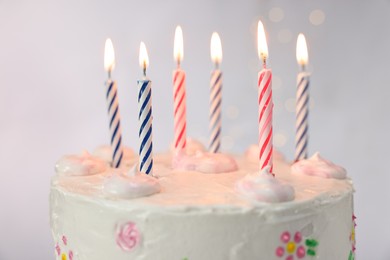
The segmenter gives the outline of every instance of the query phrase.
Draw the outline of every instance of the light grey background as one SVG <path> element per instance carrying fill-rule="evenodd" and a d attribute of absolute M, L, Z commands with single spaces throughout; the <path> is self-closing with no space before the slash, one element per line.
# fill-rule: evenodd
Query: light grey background
<path fill-rule="evenodd" d="M 256 77 L 260 67 L 256 46 L 256 25 L 259 18 L 263 20 L 267 32 L 270 55 L 269 66 L 273 69 L 275 112 L 274 118 L 275 144 L 291 160 L 293 155 L 294 121 L 293 105 L 295 92 L 295 79 L 298 68 L 295 58 L 295 43 L 298 32 L 305 32 L 308 43 L 310 59 L 309 69 L 312 73 L 310 124 L 310 153 L 320 150 L 323 156 L 346 167 L 355 184 L 355 209 L 357 217 L 357 254 L 359 259 L 390 259 L 390 229 L 388 151 L 389 147 L 390 31 L 390 2 L 385 0 L 371 1 L 235 1 L 231 0 L 221 1 L 93 1 L 89 0 L 45 1 L 0 0 L 0 116 L 1 120 L 0 145 L 0 256 L 0 260 L 29 259 L 54 259 L 54 248 L 49 227 L 48 198 L 50 177 L 54 175 L 54 164 L 62 154 L 79 153 L 83 149 L 93 150 L 97 145 L 107 143 L 109 139 L 104 83 L 106 75 L 103 69 L 103 50 L 106 37 L 111 37 L 116 51 L 117 63 L 113 76 L 118 81 L 124 138 L 124 143 L 134 149 L 138 146 L 137 125 L 136 80 L 142 75 L 138 63 L 138 50 L 141 39 L 147 44 L 150 60 L 149 76 L 153 81 L 154 144 L 157 151 L 165 151 L 171 142 L 173 125 L 171 72 L 175 65 L 172 56 L 174 29 L 177 24 L 182 24 L 185 52 L 183 67 L 187 72 L 188 114 L 188 134 L 203 141 L 207 141 L 209 77 L 212 66 L 209 54 L 209 41 L 213 31 L 219 31 L 222 41 L 224 57 L 221 67 L 224 73 L 223 112 L 223 150 L 240 153 L 257 140 L 257 103 Z"/>

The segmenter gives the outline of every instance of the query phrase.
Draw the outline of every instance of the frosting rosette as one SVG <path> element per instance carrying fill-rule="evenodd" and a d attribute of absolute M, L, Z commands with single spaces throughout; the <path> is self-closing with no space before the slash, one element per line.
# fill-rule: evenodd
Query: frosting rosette
<path fill-rule="evenodd" d="M 236 190 L 245 197 L 255 202 L 277 203 L 281 202 L 285 202 L 294 200 L 295 196 L 295 192 L 293 187 L 287 184 L 282 183 L 270 173 L 270 167 L 266 166 L 260 173 L 253 173 L 247 175 L 236 183 Z"/>
<path fill-rule="evenodd" d="M 66 155 L 57 161 L 55 168 L 57 174 L 65 176 L 84 176 L 97 174 L 105 171 L 107 167 L 105 162 L 99 158 L 91 155 L 85 151 L 80 155 Z"/>
<path fill-rule="evenodd" d="M 116 241 L 118 246 L 124 251 L 132 251 L 140 242 L 140 234 L 135 223 L 131 222 L 127 222 L 117 228 L 117 234 Z"/>
<path fill-rule="evenodd" d="M 179 153 L 174 156 L 172 164 L 174 169 L 194 171 L 205 173 L 222 173 L 236 171 L 238 168 L 237 164 L 235 160 L 232 156 L 226 154 L 218 153 L 209 153 L 198 151 L 193 155 L 190 155 L 182 153 Z"/>
<path fill-rule="evenodd" d="M 321 157 L 317 151 L 311 158 L 298 161 L 292 165 L 291 170 L 293 174 L 304 175 L 315 176 L 324 178 L 345 179 L 347 175 L 346 170 L 342 167 L 335 164 Z"/>
<path fill-rule="evenodd" d="M 186 143 L 186 147 L 185 149 L 187 154 L 189 155 L 193 155 L 197 153 L 198 152 L 205 152 L 206 150 L 205 146 L 199 141 L 191 138 L 187 138 Z M 174 144 L 172 144 L 171 147 L 171 151 L 175 152 Z"/>
<path fill-rule="evenodd" d="M 103 187 L 104 192 L 108 195 L 112 197 L 126 199 L 131 199 L 141 197 L 149 196 L 156 193 L 160 192 L 161 188 L 159 183 L 157 179 L 151 176 L 135 171 L 135 166 L 127 175 L 120 173 L 115 173 L 108 177 L 108 179 L 104 182 Z"/>
<path fill-rule="evenodd" d="M 260 149 L 258 145 L 253 144 L 248 147 L 248 148 L 245 152 L 245 158 L 246 158 L 251 161 L 257 162 L 259 161 Z M 275 149 L 273 149 L 273 151 L 272 156 L 274 160 L 277 160 L 284 161 L 285 159 L 283 155 Z"/>
<path fill-rule="evenodd" d="M 93 155 L 100 158 L 106 162 L 107 164 L 111 164 L 112 160 L 112 149 L 110 145 L 103 145 L 98 147 L 93 151 Z M 128 147 L 123 147 L 123 161 L 126 165 L 126 162 L 128 165 L 131 164 L 131 163 L 136 156 L 133 150 Z"/>

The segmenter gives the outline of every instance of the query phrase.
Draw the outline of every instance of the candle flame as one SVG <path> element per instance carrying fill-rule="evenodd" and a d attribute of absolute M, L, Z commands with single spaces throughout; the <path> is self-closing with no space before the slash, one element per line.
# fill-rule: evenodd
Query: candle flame
<path fill-rule="evenodd" d="M 183 47 L 183 34 L 182 30 L 180 26 L 177 26 L 175 31 L 174 48 L 174 58 L 179 64 L 183 59 L 184 52 Z"/>
<path fill-rule="evenodd" d="M 213 62 L 217 64 L 221 63 L 222 59 L 222 50 L 221 41 L 219 36 L 218 33 L 215 32 L 212 34 L 210 48 L 211 54 L 211 58 Z"/>
<path fill-rule="evenodd" d="M 114 69 L 115 63 L 115 54 L 112 42 L 110 38 L 107 38 L 105 44 L 104 62 L 104 66 L 106 71 L 110 72 Z"/>
<path fill-rule="evenodd" d="M 149 64 L 149 60 L 145 44 L 143 43 L 145 42 L 141 42 L 140 44 L 139 59 L 139 63 L 141 67 L 141 68 L 145 70 L 148 66 Z"/>
<path fill-rule="evenodd" d="M 264 61 L 265 60 L 267 59 L 268 55 L 268 49 L 265 32 L 264 29 L 263 23 L 259 20 L 258 25 L 258 54 L 260 59 Z"/>
<path fill-rule="evenodd" d="M 308 53 L 307 46 L 306 42 L 305 37 L 301 32 L 298 36 L 297 41 L 296 52 L 296 56 L 298 64 L 303 66 L 307 65 L 308 61 Z"/>

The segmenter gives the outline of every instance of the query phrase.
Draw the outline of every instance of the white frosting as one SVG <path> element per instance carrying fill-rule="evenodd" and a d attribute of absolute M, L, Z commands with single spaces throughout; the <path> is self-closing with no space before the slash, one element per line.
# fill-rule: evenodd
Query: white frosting
<path fill-rule="evenodd" d="M 249 146 L 245 153 L 245 157 L 249 160 L 251 161 L 258 162 L 259 161 L 260 149 L 258 145 L 253 144 Z M 284 161 L 285 159 L 285 157 L 279 152 L 274 148 L 273 151 L 273 155 L 272 153 L 273 160 L 277 160 Z"/>
<path fill-rule="evenodd" d="M 272 203 L 285 202 L 294 200 L 295 196 L 294 188 L 290 185 L 282 183 L 270 173 L 270 167 L 268 166 L 259 173 L 254 173 L 246 175 L 245 177 L 237 182 L 236 187 L 239 193 L 240 193 L 251 200 L 257 202 L 265 202 Z"/>
<path fill-rule="evenodd" d="M 220 153 L 209 153 L 198 151 L 193 155 L 190 155 L 182 153 L 178 153 L 173 157 L 172 165 L 174 169 L 190 171 L 195 171 L 205 173 L 223 173 L 235 171 L 238 169 L 237 163 L 233 157 L 229 155 Z"/>
<path fill-rule="evenodd" d="M 110 145 L 101 145 L 94 150 L 93 155 L 98 157 L 105 161 L 106 161 L 107 164 L 111 164 L 112 160 L 112 149 Z M 138 158 L 132 149 L 128 147 L 123 147 L 123 156 L 122 160 L 125 164 L 129 166 L 130 165 Z"/>
<path fill-rule="evenodd" d="M 335 259 L 347 259 L 351 248 L 349 237 L 351 231 L 353 210 L 352 197 L 353 189 L 350 180 L 315 178 L 290 174 L 291 166 L 284 161 L 274 161 L 274 168 L 277 182 L 290 184 L 295 189 L 295 200 L 284 203 L 254 203 L 236 191 L 236 182 L 245 178 L 248 172 L 256 172 L 259 165 L 242 158 L 235 159 L 239 166 L 239 170 L 222 174 L 204 174 L 194 171 L 172 171 L 170 164 L 172 158 L 171 153 L 155 156 L 161 192 L 149 196 L 130 199 L 116 199 L 108 198 L 104 185 L 113 172 L 111 168 L 100 174 L 67 178 L 60 175 L 55 176 L 52 181 L 50 200 L 50 215 L 53 237 L 61 252 L 73 253 L 73 259 L 82 260 L 104 260 L 108 259 L 123 260 L 131 259 L 144 260 L 154 259 L 169 260 L 198 259 L 233 260 L 252 259 L 286 259 L 288 255 L 285 250 L 282 258 L 276 257 L 276 250 L 287 245 L 280 237 L 288 230 L 293 240 L 295 232 L 301 232 L 302 241 L 299 245 L 304 246 L 304 239 L 314 239 L 318 242 L 316 259 L 322 260 Z M 66 248 L 63 242 L 63 235 L 67 238 Z M 56 253 L 56 259 L 60 260 L 61 256 Z"/>
<path fill-rule="evenodd" d="M 89 154 L 89 153 L 85 151 L 80 155 L 67 155 L 63 156 L 60 160 L 58 160 L 55 166 L 55 171 L 56 169 L 57 174 L 65 176 L 75 176 L 92 175 L 104 172 L 106 169 L 106 163 L 102 160 Z"/>
<path fill-rule="evenodd" d="M 130 199 L 147 196 L 160 192 L 161 188 L 159 183 L 157 179 L 153 177 L 147 175 L 143 173 L 137 172 L 133 169 L 131 169 L 129 174 L 126 175 L 121 173 L 115 172 L 110 175 L 105 181 L 103 185 L 103 190 L 108 196 L 113 198 Z"/>
<path fill-rule="evenodd" d="M 292 173 L 295 174 L 307 175 L 312 176 L 316 176 L 324 178 L 345 179 L 347 175 L 346 170 L 342 167 L 335 164 L 321 157 L 317 151 L 310 159 L 301 160 L 297 162 L 292 165 Z"/>

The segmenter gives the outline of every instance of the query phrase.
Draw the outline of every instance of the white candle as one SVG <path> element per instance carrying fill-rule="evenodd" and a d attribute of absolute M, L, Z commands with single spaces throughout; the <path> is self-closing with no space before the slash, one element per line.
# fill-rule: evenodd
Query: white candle
<path fill-rule="evenodd" d="M 210 46 L 211 58 L 215 65 L 215 70 L 213 70 L 211 74 L 210 89 L 210 97 L 209 128 L 210 132 L 209 143 L 209 152 L 214 153 L 219 152 L 221 143 L 221 108 L 222 86 L 222 73 L 219 69 L 219 66 L 222 60 L 222 50 L 221 41 L 218 33 L 214 32 L 212 35 L 211 42 Z"/>
<path fill-rule="evenodd" d="M 309 137 L 308 132 L 308 126 L 309 104 L 309 73 L 305 71 L 305 67 L 308 63 L 308 55 L 307 46 L 305 38 L 303 34 L 299 34 L 297 41 L 296 52 L 297 62 L 301 67 L 301 71 L 297 77 L 296 107 L 296 136 L 295 141 L 296 145 L 295 152 L 295 162 L 307 158 L 308 150 L 308 141 Z"/>
<path fill-rule="evenodd" d="M 112 163 L 112 167 L 118 168 L 121 164 L 123 156 L 122 137 L 120 119 L 120 115 L 118 102 L 117 91 L 117 86 L 116 81 L 111 80 L 111 74 L 113 69 L 115 65 L 115 55 L 113 45 L 111 39 L 107 39 L 105 44 L 105 48 L 104 63 L 105 69 L 108 73 L 108 79 L 105 84 L 107 89 L 107 93 L 106 96 L 108 105 L 109 125 L 111 136 Z"/>

